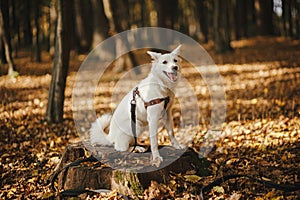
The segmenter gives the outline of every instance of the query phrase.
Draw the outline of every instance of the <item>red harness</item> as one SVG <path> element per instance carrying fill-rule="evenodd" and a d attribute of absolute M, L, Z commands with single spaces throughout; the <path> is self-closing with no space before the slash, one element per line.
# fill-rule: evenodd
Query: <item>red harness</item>
<path fill-rule="evenodd" d="M 139 96 L 144 103 L 144 106 L 146 110 L 148 106 L 150 106 L 158 104 L 162 102 L 164 102 L 164 109 L 166 109 L 167 105 L 169 102 L 169 96 L 163 98 L 159 98 L 151 100 L 148 102 L 146 102 L 140 95 L 140 91 L 139 93 L 138 87 L 136 87 L 133 92 L 133 97 L 132 102 L 133 102 L 137 101 L 135 99 L 136 95 Z"/>
<path fill-rule="evenodd" d="M 148 102 L 146 102 L 140 95 L 140 93 L 137 86 L 133 91 L 133 97 L 131 101 L 131 127 L 134 138 L 134 149 L 133 147 L 132 152 L 134 151 L 137 144 L 136 126 L 136 96 L 140 97 L 144 104 L 145 109 L 147 109 L 147 107 L 158 104 L 162 102 L 164 102 L 164 109 L 166 110 L 168 104 L 170 100 L 170 97 L 168 96 L 163 98 L 159 98 L 151 100 Z"/>

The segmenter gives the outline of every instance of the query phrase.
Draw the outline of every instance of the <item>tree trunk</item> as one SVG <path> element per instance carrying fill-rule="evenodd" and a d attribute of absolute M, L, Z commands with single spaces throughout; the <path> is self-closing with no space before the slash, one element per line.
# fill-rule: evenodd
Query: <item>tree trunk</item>
<path fill-rule="evenodd" d="M 23 26 L 24 40 L 24 44 L 27 45 L 31 45 L 32 43 L 32 35 L 31 18 L 31 0 L 25 0 L 25 5 L 24 5 L 22 18 L 23 22 L 22 24 Z"/>
<path fill-rule="evenodd" d="M 11 0 L 11 15 L 13 31 L 13 45 L 13 57 L 18 57 L 18 47 L 20 46 L 21 42 L 20 30 L 19 25 L 20 27 L 19 18 L 19 14 L 17 14 L 18 12 L 16 5 L 16 0 Z"/>
<path fill-rule="evenodd" d="M 258 30 L 257 30 L 259 35 L 271 35 L 274 33 L 273 26 L 273 19 L 272 21 L 273 15 L 273 0 L 255 0 L 256 18 L 257 26 Z"/>
<path fill-rule="evenodd" d="M 295 18 L 296 26 L 295 24 L 296 28 L 296 31 L 295 38 L 298 39 L 300 38 L 300 1 L 296 1 L 295 3 L 296 15 L 296 20 Z"/>
<path fill-rule="evenodd" d="M 236 0 L 235 3 L 235 18 L 234 16 L 235 22 L 235 38 L 238 39 L 242 38 L 243 37 L 247 36 L 246 32 L 247 24 L 247 2 L 245 1 Z"/>
<path fill-rule="evenodd" d="M 256 36 L 257 34 L 256 20 L 255 7 L 255 0 L 248 0 L 244 3 L 248 4 L 246 5 L 247 13 L 247 18 L 246 33 L 247 37 Z"/>
<path fill-rule="evenodd" d="M 129 25 L 127 18 L 128 18 L 129 14 L 128 0 L 124 1 L 110 0 L 104 0 L 103 3 L 104 3 L 105 13 L 108 19 L 110 27 L 110 32 L 112 35 L 126 30 L 130 28 Z M 129 51 L 128 55 L 123 56 L 119 58 L 118 59 L 115 65 L 116 65 L 115 70 L 117 72 L 122 71 L 128 67 L 133 67 L 136 74 L 140 74 L 140 72 L 139 68 L 134 67 L 136 66 L 138 65 L 137 61 L 132 51 Z M 128 50 L 130 50 L 130 45 L 127 41 L 123 41 L 118 38 L 117 37 L 115 47 L 116 45 L 116 55 L 120 55 L 121 54 L 118 52 L 123 52 L 125 47 Z M 111 9 L 114 8 L 114 10 Z"/>
<path fill-rule="evenodd" d="M 284 36 L 288 37 L 292 37 L 293 35 L 293 31 L 292 14 L 292 9 L 291 0 L 282 0 L 282 16 L 283 24 Z"/>
<path fill-rule="evenodd" d="M 58 19 L 56 37 L 55 55 L 52 73 L 52 77 L 51 82 L 49 93 L 48 104 L 46 114 L 46 120 L 50 123 L 54 122 L 55 123 L 62 122 L 63 118 L 64 94 L 69 63 L 69 50 L 70 52 L 69 43 L 69 38 L 70 36 L 68 31 L 69 29 L 68 25 L 70 18 L 69 19 L 70 10 L 70 6 L 71 0 L 57 0 L 57 11 Z"/>
<path fill-rule="evenodd" d="M 92 4 L 93 12 L 93 18 L 94 26 L 92 47 L 94 48 L 101 42 L 107 38 L 108 36 L 109 27 L 108 20 L 104 12 L 103 1 L 101 0 L 91 0 Z"/>
<path fill-rule="evenodd" d="M 1 0 L 0 3 L 0 40 L 2 41 L 4 49 L 5 55 L 6 60 L 8 64 L 8 75 L 13 76 L 15 76 L 15 72 L 13 60 L 12 55 L 10 40 L 9 25 L 9 11 L 8 0 Z"/>
<path fill-rule="evenodd" d="M 215 0 L 214 3 L 214 18 L 213 22 L 214 28 L 214 39 L 215 51 L 218 53 L 223 53 L 227 51 L 231 51 L 232 47 L 230 46 L 230 42 L 231 38 L 230 37 L 229 18 L 228 1 L 229 0 Z"/>
<path fill-rule="evenodd" d="M 54 56 L 55 52 L 55 48 L 56 34 L 57 22 L 57 18 L 56 5 L 56 0 L 51 0 L 50 5 L 49 15 L 50 21 L 49 39 L 49 51 L 50 55 Z"/>
<path fill-rule="evenodd" d="M 90 0 L 83 1 L 81 0 L 74 0 L 75 20 L 76 35 L 78 39 L 77 44 L 77 50 L 80 52 L 86 52 L 90 50 L 92 44 L 93 36 L 93 27 L 94 29 L 93 22 L 93 18 L 92 5 Z M 96 11 L 99 12 L 99 10 Z"/>
<path fill-rule="evenodd" d="M 159 0 L 155 0 L 156 7 L 157 11 L 157 19 L 158 27 L 172 29 L 174 28 L 175 21 L 175 17 L 176 17 L 176 21 L 179 21 L 178 18 L 181 18 L 181 22 L 179 22 L 179 31 L 188 34 L 188 24 L 184 23 L 184 13 L 182 10 L 177 13 L 177 11 L 179 8 L 178 4 L 178 0 L 162 0 L 164 1 Z M 167 46 L 167 45 L 172 44 L 175 42 L 170 38 L 173 38 L 172 35 L 166 35 L 165 39 L 160 39 L 159 42 L 162 43 Z"/>
<path fill-rule="evenodd" d="M 149 27 L 151 25 L 150 20 L 150 12 L 151 12 L 149 4 L 149 0 L 144 0 L 146 1 L 140 1 L 141 7 L 141 21 L 142 27 Z"/>
<path fill-rule="evenodd" d="M 200 29 L 204 39 L 204 42 L 207 43 L 208 41 L 208 11 L 206 6 L 204 2 L 204 0 L 196 1 L 197 10 L 199 18 L 200 24 Z"/>
<path fill-rule="evenodd" d="M 123 1 L 115 0 L 110 0 L 110 3 L 111 7 L 110 7 L 112 14 L 113 19 L 116 31 L 119 32 L 126 30 L 130 28 L 130 23 L 128 18 L 130 13 L 129 12 L 129 4 L 128 0 L 121 0 Z"/>
<path fill-rule="evenodd" d="M 178 30 L 183 33 L 189 35 L 189 31 L 190 23 L 189 24 L 190 18 L 189 20 L 191 13 L 192 15 L 191 7 L 190 3 L 189 3 L 182 1 L 181 2 L 175 1 L 172 3 L 172 1 L 166 2 L 168 1 L 158 1 L 158 22 L 159 26 L 164 27 L 171 28 L 172 30 L 176 24 L 176 20 L 178 23 Z M 169 8 L 165 11 L 164 12 L 164 8 L 168 5 L 166 3 L 175 4 Z M 172 10 L 178 10 L 178 13 L 177 13 Z M 178 17 L 175 21 L 174 16 Z M 187 13 L 186 10 L 190 10 Z M 170 13 L 170 14 L 167 13 L 171 12 Z"/>
<path fill-rule="evenodd" d="M 175 23 L 174 19 L 175 21 L 174 17 L 177 16 L 176 13 L 178 9 L 178 1 L 176 0 L 165 0 L 161 1 L 159 0 L 157 1 L 156 1 L 158 13 L 158 25 L 159 27 L 173 29 Z"/>
<path fill-rule="evenodd" d="M 40 2 L 39 0 L 35 0 L 34 3 L 34 22 L 35 26 L 34 39 L 34 57 L 36 62 L 41 62 L 41 53 L 39 37 L 40 33 L 39 21 L 40 13 Z"/>
<path fill-rule="evenodd" d="M 5 56 L 5 49 L 3 44 L 3 40 L 1 39 L 0 40 L 0 64 L 1 66 L 7 63 Z M 0 34 L 0 39 L 1 37 L 2 39 L 1 33 Z"/>

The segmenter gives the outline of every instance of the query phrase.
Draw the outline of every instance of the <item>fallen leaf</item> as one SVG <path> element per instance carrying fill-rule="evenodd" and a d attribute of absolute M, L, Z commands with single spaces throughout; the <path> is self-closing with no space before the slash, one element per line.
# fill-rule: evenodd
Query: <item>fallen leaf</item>
<path fill-rule="evenodd" d="M 225 192 L 224 188 L 221 186 L 215 186 L 215 188 L 214 186 L 212 190 L 217 193 L 224 194 Z"/>
<path fill-rule="evenodd" d="M 200 177 L 196 175 L 184 175 L 185 180 L 189 182 L 195 183 L 199 182 L 200 179 L 201 181 L 201 177 Z"/>

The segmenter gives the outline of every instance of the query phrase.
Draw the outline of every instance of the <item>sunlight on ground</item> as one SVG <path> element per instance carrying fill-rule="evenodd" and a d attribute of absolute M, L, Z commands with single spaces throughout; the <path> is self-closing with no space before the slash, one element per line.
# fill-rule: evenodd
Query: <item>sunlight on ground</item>
<path fill-rule="evenodd" d="M 214 174 L 218 174 L 220 170 L 229 171 L 234 169 L 243 172 L 260 173 L 277 181 L 298 182 L 300 177 L 294 176 L 292 172 L 299 167 L 299 161 L 300 117 L 300 42 L 282 38 L 263 38 L 259 37 L 247 40 L 233 41 L 233 46 L 236 52 L 223 55 L 216 55 L 209 51 L 216 63 L 222 77 L 226 93 L 227 112 L 226 121 L 223 125 L 223 132 L 222 139 L 216 144 L 215 151 L 209 156 L 215 167 Z M 78 136 L 76 132 L 72 118 L 72 92 L 77 70 L 86 55 L 72 55 L 71 65 L 67 82 L 65 105 L 65 120 L 63 124 L 49 125 L 42 120 L 46 110 L 49 84 L 51 80 L 51 56 L 43 53 L 42 64 L 32 63 L 26 53 L 20 53 L 20 57 L 15 59 L 16 65 L 20 75 L 14 80 L 4 76 L 0 76 L 0 118 L 1 156 L 0 161 L 1 165 L 2 181 L 7 191 L 11 188 L 19 188 L 10 195 L 20 192 L 37 196 L 41 198 L 49 189 L 45 183 L 47 178 L 45 174 L 50 174 L 67 144 Z M 201 144 L 208 129 L 211 116 L 211 101 L 209 92 L 205 83 L 194 68 L 185 67 L 182 74 L 191 84 L 198 98 L 201 116 L 199 116 L 199 126 L 190 129 L 177 137 L 181 140 L 188 138 L 183 134 L 194 133 L 194 139 L 191 146 L 197 149 Z M 111 100 L 111 95 L 118 79 L 122 74 L 110 70 L 97 89 L 94 104 L 97 115 L 112 111 L 116 106 Z M 181 115 L 179 105 L 176 104 L 173 113 L 177 131 Z M 167 143 L 168 139 L 164 133 L 160 138 L 160 143 Z M 243 187 L 247 189 L 247 184 L 243 183 Z M 197 66 L 202 68 L 207 66 Z"/>

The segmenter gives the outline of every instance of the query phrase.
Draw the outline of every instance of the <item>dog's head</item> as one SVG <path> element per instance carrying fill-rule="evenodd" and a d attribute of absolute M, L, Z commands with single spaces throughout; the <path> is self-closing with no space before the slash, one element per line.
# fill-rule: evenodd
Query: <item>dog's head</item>
<path fill-rule="evenodd" d="M 170 84 L 178 83 L 177 82 L 180 77 L 180 73 L 181 69 L 180 63 L 181 59 L 179 57 L 179 50 L 181 46 L 180 44 L 179 46 L 170 53 L 164 54 L 159 53 L 155 52 L 147 51 L 147 53 L 151 56 L 152 60 L 152 66 L 151 73 L 152 73 L 159 78 L 165 83 L 169 85 Z"/>

